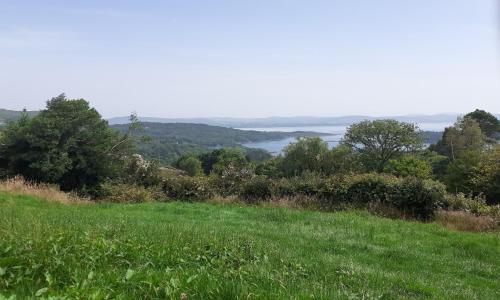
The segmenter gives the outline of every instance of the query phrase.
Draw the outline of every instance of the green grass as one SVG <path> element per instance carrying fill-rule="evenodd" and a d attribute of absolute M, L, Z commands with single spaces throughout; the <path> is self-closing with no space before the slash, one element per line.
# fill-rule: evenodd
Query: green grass
<path fill-rule="evenodd" d="M 120 298 L 127 299 L 183 298 L 192 299 L 294 299 L 371 299 L 438 298 L 461 299 L 500 299 L 500 236 L 494 233 L 482 234 L 449 231 L 435 224 L 425 224 L 379 218 L 363 212 L 348 212 L 326 213 L 277 208 L 245 207 L 230 205 L 175 203 L 158 203 L 134 205 L 107 204 L 71 206 L 48 202 L 28 196 L 0 193 L 0 294 L 6 297 L 17 294 L 17 299 L 57 296 L 85 299 Z"/>

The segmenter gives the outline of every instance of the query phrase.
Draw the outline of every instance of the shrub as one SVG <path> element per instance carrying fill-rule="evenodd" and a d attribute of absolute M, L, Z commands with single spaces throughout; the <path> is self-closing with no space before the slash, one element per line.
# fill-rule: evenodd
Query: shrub
<path fill-rule="evenodd" d="M 256 176 L 244 184 L 241 192 L 240 193 L 240 197 L 247 202 L 256 202 L 270 199 L 273 196 L 272 183 L 270 180 L 263 176 Z"/>
<path fill-rule="evenodd" d="M 192 201 L 203 201 L 207 200 L 212 197 L 213 197 L 214 193 L 207 179 L 203 177 L 174 176 L 173 176 L 164 179 L 162 183 L 162 188 L 167 197 L 173 200 Z"/>
<path fill-rule="evenodd" d="M 214 165 L 214 170 L 210 176 L 210 183 L 212 188 L 221 196 L 238 195 L 241 191 L 243 184 L 249 180 L 255 175 L 252 169 L 247 167 L 241 166 L 231 163 L 228 164 L 223 166 L 218 164 Z"/>
<path fill-rule="evenodd" d="M 442 208 L 451 211 L 463 211 L 471 213 L 475 215 L 488 215 L 494 217 L 500 217 L 500 205 L 487 205 L 486 200 L 481 196 L 468 196 L 462 193 L 456 194 L 448 194 L 444 197 L 443 202 Z"/>
<path fill-rule="evenodd" d="M 393 190 L 389 198 L 390 202 L 396 207 L 416 218 L 421 219 L 428 219 L 433 217 L 435 211 L 442 203 L 446 192 L 444 185 L 438 182 L 430 180 L 424 180 L 414 177 L 408 177 L 398 182 L 398 183 Z"/>
<path fill-rule="evenodd" d="M 389 160 L 384 167 L 384 172 L 397 176 L 405 177 L 412 176 L 422 178 L 430 178 L 432 172 L 432 168 L 431 164 L 422 158 L 415 155 L 404 155 L 404 156 L 394 159 Z"/>
<path fill-rule="evenodd" d="M 202 171 L 202 165 L 200 160 L 195 157 L 191 156 L 187 156 L 180 158 L 177 162 L 177 167 L 182 170 L 186 172 L 189 176 L 196 176 L 201 175 Z"/>
<path fill-rule="evenodd" d="M 390 202 L 390 194 L 392 194 L 394 187 L 398 181 L 396 177 L 378 174 L 364 174 L 360 175 L 353 175 L 346 178 L 346 188 L 345 193 L 342 197 L 344 201 L 359 203 L 380 202 Z"/>
<path fill-rule="evenodd" d="M 137 203 L 159 201 L 166 199 L 159 186 L 145 187 L 140 185 L 121 183 L 108 182 L 101 184 L 100 190 L 100 195 L 99 199 L 105 201 L 120 203 Z"/>

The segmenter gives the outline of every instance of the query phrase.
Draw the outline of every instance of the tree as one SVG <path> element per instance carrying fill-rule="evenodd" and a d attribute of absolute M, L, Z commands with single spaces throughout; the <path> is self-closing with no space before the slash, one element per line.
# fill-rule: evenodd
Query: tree
<path fill-rule="evenodd" d="M 478 164 L 475 169 L 471 180 L 475 187 L 478 192 L 482 193 L 486 196 L 486 200 L 491 204 L 500 204 L 500 145 L 497 145 L 491 149 L 484 152 Z"/>
<path fill-rule="evenodd" d="M 481 152 L 484 148 L 485 142 L 485 138 L 478 123 L 473 118 L 459 118 L 455 124 L 444 132 L 442 140 L 445 147 L 442 148 L 447 152 L 441 154 L 447 155 L 452 160 L 462 157 L 464 154 L 468 154 L 472 151 Z"/>
<path fill-rule="evenodd" d="M 69 100 L 62 94 L 47 102 L 46 108 L 33 118 L 25 116 L 18 121 L 7 126 L 0 144 L 0 163 L 10 176 L 20 174 L 31 180 L 58 184 L 64 190 L 78 190 L 82 192 L 94 193 L 101 182 L 108 178 L 118 175 L 123 165 L 123 157 L 129 153 L 132 148 L 132 142 L 122 135 L 108 127 L 107 121 L 103 120 L 97 111 L 89 106 L 88 102 L 82 99 Z"/>
<path fill-rule="evenodd" d="M 203 153 L 198 156 L 198 158 L 201 162 L 204 174 L 208 175 L 217 168 L 216 172 L 218 172 L 226 166 L 230 164 L 234 167 L 238 168 L 245 167 L 249 164 L 249 162 L 244 153 L 242 149 L 234 148 L 224 148 L 220 149 L 217 149 L 210 152 Z"/>
<path fill-rule="evenodd" d="M 500 132 L 500 121 L 492 114 L 483 110 L 476 109 L 476 110 L 472 112 L 465 115 L 464 118 L 469 118 L 475 120 L 478 124 L 483 134 L 494 141 L 497 136 Z"/>
<path fill-rule="evenodd" d="M 200 160 L 195 157 L 191 156 L 187 156 L 180 158 L 177 163 L 178 168 L 184 171 L 190 176 L 197 176 L 202 174 L 202 164 Z"/>
<path fill-rule="evenodd" d="M 328 152 L 328 144 L 318 137 L 309 137 L 307 138 L 300 138 L 294 143 L 289 144 L 283 151 L 284 155 L 281 164 L 281 169 L 286 176 L 292 176 L 301 175 L 304 171 L 317 172 L 321 172 L 321 171 L 325 156 Z"/>
<path fill-rule="evenodd" d="M 430 178 L 432 171 L 432 167 L 430 163 L 416 155 L 405 155 L 398 158 L 389 160 L 384 168 L 384 172 L 392 174 L 396 176 L 407 177 L 412 176 L 424 179 Z"/>
<path fill-rule="evenodd" d="M 448 165 L 444 180 L 449 192 L 457 193 L 460 192 L 467 194 L 474 193 L 478 193 L 472 180 L 476 172 L 477 167 L 481 159 L 481 153 L 477 151 L 472 150 L 468 150 L 461 153 L 460 157 L 454 160 Z"/>
<path fill-rule="evenodd" d="M 343 139 L 342 143 L 358 151 L 361 155 L 365 166 L 371 170 L 382 171 L 385 165 L 389 160 L 397 157 L 405 153 L 412 152 L 422 147 L 422 143 L 419 128 L 414 124 L 396 121 L 397 120 L 384 119 L 386 120 L 364 121 L 349 126 Z"/>
<path fill-rule="evenodd" d="M 322 167 L 322 172 L 327 175 L 343 175 L 362 171 L 363 166 L 360 160 L 360 155 L 352 148 L 342 144 L 335 147 L 326 153 Z"/>

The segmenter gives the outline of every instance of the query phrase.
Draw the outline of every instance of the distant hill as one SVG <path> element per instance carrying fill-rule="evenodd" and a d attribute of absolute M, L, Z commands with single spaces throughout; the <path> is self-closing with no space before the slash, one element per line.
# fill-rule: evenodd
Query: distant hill
<path fill-rule="evenodd" d="M 219 147 L 240 147 L 244 143 L 286 139 L 292 137 L 317 136 L 323 135 L 321 133 L 300 131 L 294 132 L 266 132 L 234 129 L 220 126 L 214 126 L 203 124 L 177 123 L 163 123 L 143 122 L 143 129 L 135 133 L 136 135 L 150 137 L 149 141 L 140 142 L 138 146 L 139 152 L 147 157 L 158 159 L 165 162 L 172 162 L 184 154 L 200 152 Z M 110 126 L 122 132 L 127 132 L 128 125 L 124 124 L 117 124 Z"/>
<path fill-rule="evenodd" d="M 0 109 L 0 126 L 5 125 L 6 123 L 10 121 L 14 121 L 20 118 L 22 111 L 16 111 L 12 110 Z M 39 112 L 37 111 L 28 111 L 26 112 L 30 115 L 35 115 Z"/>
<path fill-rule="evenodd" d="M 221 126 L 234 128 L 283 127 L 315 126 L 334 125 L 347 125 L 361 121 L 366 120 L 384 119 L 388 118 L 406 122 L 421 123 L 451 123 L 455 122 L 459 114 L 437 114 L 435 115 L 410 115 L 394 116 L 378 117 L 358 115 L 352 116 L 330 117 L 309 117 L 305 116 L 291 117 L 246 118 L 168 118 L 140 117 L 141 121 L 145 122 L 168 123 L 197 123 L 217 126 Z M 128 123 L 128 117 L 116 117 L 108 119 L 110 124 L 124 124 Z"/>

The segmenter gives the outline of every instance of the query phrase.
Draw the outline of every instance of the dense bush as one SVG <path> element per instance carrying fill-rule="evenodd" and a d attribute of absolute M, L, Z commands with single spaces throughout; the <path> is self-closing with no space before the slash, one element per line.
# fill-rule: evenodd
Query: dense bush
<path fill-rule="evenodd" d="M 191 201 L 205 201 L 213 197 L 214 193 L 212 188 L 209 184 L 209 181 L 204 177 L 175 176 L 171 176 L 164 179 L 162 183 L 162 189 L 166 196 L 172 200 Z"/>
<path fill-rule="evenodd" d="M 183 156 L 177 161 L 176 166 L 180 169 L 184 171 L 190 176 L 196 176 L 201 175 L 202 171 L 202 165 L 200 160 L 193 156 Z"/>
<path fill-rule="evenodd" d="M 430 180 L 422 180 L 415 177 L 408 177 L 398 181 L 398 182 L 393 188 L 392 192 L 389 196 L 389 201 L 390 203 L 404 212 L 414 217 L 421 219 L 428 219 L 433 217 L 435 211 L 443 202 L 445 194 L 445 187 L 443 184 Z"/>
<path fill-rule="evenodd" d="M 271 180 L 263 176 L 255 176 L 244 184 L 240 193 L 240 197 L 247 202 L 251 203 L 260 201 L 267 200 L 272 197 L 273 193 L 273 188 Z"/>
<path fill-rule="evenodd" d="M 343 196 L 344 201 L 349 201 L 357 203 L 382 202 L 390 202 L 390 196 L 393 192 L 398 182 L 397 178 L 392 176 L 375 174 L 371 174 L 352 175 L 346 178 L 346 192 Z"/>

